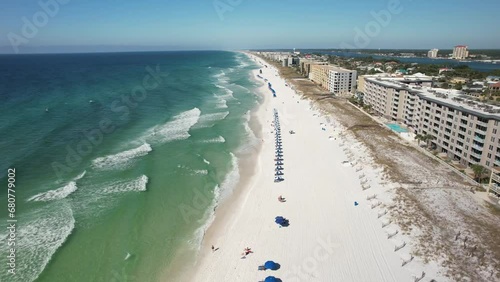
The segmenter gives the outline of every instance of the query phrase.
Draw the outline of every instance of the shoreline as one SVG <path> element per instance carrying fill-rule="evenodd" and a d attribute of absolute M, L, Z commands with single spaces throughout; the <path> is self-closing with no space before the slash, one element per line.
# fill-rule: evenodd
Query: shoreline
<path fill-rule="evenodd" d="M 179 259 L 175 259 L 174 261 L 160 276 L 168 280 L 183 281 L 193 281 L 193 264 L 188 261 L 193 259 L 192 253 L 194 256 L 194 266 L 211 254 L 211 246 L 215 235 L 230 219 L 230 211 L 236 208 L 241 201 L 244 193 L 248 190 L 251 185 L 252 180 L 257 172 L 258 157 L 262 149 L 262 145 L 261 138 L 263 125 L 259 119 L 259 112 L 268 99 L 264 94 L 265 84 L 264 84 L 258 88 L 257 95 L 260 97 L 259 102 L 254 108 L 249 111 L 250 117 L 248 124 L 256 138 L 256 144 L 249 149 L 247 148 L 242 151 L 238 149 L 234 154 L 238 161 L 238 169 L 240 176 L 238 183 L 233 188 L 225 198 L 219 199 L 214 209 L 213 220 L 204 232 L 200 248 L 197 250 L 188 249 L 188 254 L 183 253 L 184 248 L 179 251 Z M 256 81 L 255 74 L 256 70 L 252 70 L 249 74 L 251 79 Z M 187 261 L 190 266 L 183 266 Z"/>

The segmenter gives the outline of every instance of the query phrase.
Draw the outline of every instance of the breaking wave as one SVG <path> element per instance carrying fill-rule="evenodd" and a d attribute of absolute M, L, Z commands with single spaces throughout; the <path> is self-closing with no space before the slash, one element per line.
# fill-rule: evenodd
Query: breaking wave
<path fill-rule="evenodd" d="M 105 184 L 103 189 L 99 191 L 102 194 L 122 193 L 125 192 L 142 192 L 146 191 L 147 187 L 147 184 L 149 180 L 147 176 L 143 175 L 135 179 L 126 181 L 119 181 L 108 184 Z"/>
<path fill-rule="evenodd" d="M 28 201 L 48 201 L 57 200 L 65 198 L 77 190 L 77 186 L 75 181 L 71 181 L 66 185 L 60 188 L 41 193 L 38 194 L 28 199 Z"/>
<path fill-rule="evenodd" d="M 0 281 L 35 281 L 43 271 L 56 252 L 64 243 L 70 235 L 75 226 L 75 221 L 72 210 L 68 203 L 54 203 L 39 209 L 35 210 L 26 217 L 18 227 L 16 231 L 16 252 L 23 255 L 16 256 L 16 275 L 11 275 L 3 271 L 0 275 Z M 7 248 L 6 237 L 2 236 L 0 240 L 0 250 L 5 254 L 8 252 L 2 248 Z M 7 265 L 7 256 L 0 256 L 0 264 Z M 3 275 L 8 275 L 8 278 Z"/>
<path fill-rule="evenodd" d="M 157 126 L 151 130 L 149 138 L 157 142 L 163 143 L 172 141 L 177 140 L 181 140 L 186 139 L 190 137 L 189 131 L 193 125 L 197 123 L 201 113 L 198 108 L 193 108 L 193 109 L 183 112 L 173 117 L 172 120 L 162 125 Z"/>
<path fill-rule="evenodd" d="M 121 152 L 116 154 L 98 158 L 92 161 L 92 167 L 100 169 L 114 169 L 127 167 L 133 159 L 147 155 L 152 149 L 149 143 L 145 143 L 139 147 Z"/>
<path fill-rule="evenodd" d="M 201 139 L 200 143 L 225 143 L 226 141 L 224 137 L 222 136 L 218 136 L 218 137 L 210 139 L 202 140 Z"/>

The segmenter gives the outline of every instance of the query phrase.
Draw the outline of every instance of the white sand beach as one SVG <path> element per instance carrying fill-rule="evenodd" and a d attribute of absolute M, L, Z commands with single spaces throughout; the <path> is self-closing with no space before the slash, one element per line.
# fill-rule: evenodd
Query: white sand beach
<path fill-rule="evenodd" d="M 262 281 L 268 276 L 274 276 L 284 281 L 414 281 L 426 273 L 422 281 L 449 281 L 437 273 L 439 269 L 432 264 L 424 264 L 416 257 L 410 262 L 409 248 L 411 241 L 398 233 L 398 227 L 391 224 L 383 206 L 379 204 L 381 199 L 390 198 L 389 189 L 391 184 L 383 181 L 379 171 L 370 164 L 370 158 L 360 143 L 344 133 L 344 129 L 330 117 L 325 117 L 315 110 L 308 101 L 302 99 L 277 75 L 277 71 L 269 65 L 262 68 L 262 77 L 268 79 L 278 95 L 274 99 L 266 83 L 261 89 L 265 98 L 257 113 L 262 129 L 263 145 L 257 158 L 255 172 L 246 187 L 236 192 L 233 198 L 217 209 L 215 221 L 207 232 L 197 262 L 189 281 Z M 275 164 L 274 159 L 275 142 L 272 131 L 273 109 L 277 109 L 281 126 L 284 161 L 284 182 L 274 183 Z M 280 269 L 262 271 L 257 268 L 269 260 L 279 263 Z M 280 228 L 275 222 L 275 216 L 283 216 L 289 220 L 290 226 Z M 242 253 L 247 246 L 254 252 L 242 259 Z M 259 58 L 249 55 L 259 64 L 266 64 Z M 283 204 L 277 200 L 280 194 L 287 200 Z M 211 249 L 212 245 L 218 248 L 214 253 Z M 290 129 L 297 134 L 289 134 Z M 398 251 L 394 249 L 406 245 Z"/>

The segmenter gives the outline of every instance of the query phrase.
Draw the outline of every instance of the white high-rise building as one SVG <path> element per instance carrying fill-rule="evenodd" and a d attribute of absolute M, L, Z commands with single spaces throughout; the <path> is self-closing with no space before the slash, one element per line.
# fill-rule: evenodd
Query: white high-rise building
<path fill-rule="evenodd" d="M 357 80 L 357 70 L 350 70 L 338 67 L 336 66 L 312 64 L 309 78 L 320 85 L 322 87 L 332 93 L 339 94 L 352 94 L 356 90 Z"/>
<path fill-rule="evenodd" d="M 349 94 L 354 92 L 356 88 L 357 80 L 357 70 L 350 70 L 336 67 L 329 69 L 329 91 L 336 94 Z"/>
<path fill-rule="evenodd" d="M 456 46 L 455 46 L 453 51 L 452 58 L 461 60 L 466 58 L 469 56 L 469 52 L 467 49 L 468 47 L 464 45 L 458 45 Z"/>
<path fill-rule="evenodd" d="M 431 88 L 432 78 L 408 77 L 400 78 L 369 76 L 364 76 L 364 103 L 372 106 L 372 110 L 388 119 L 406 124 L 416 134 L 433 136 L 429 142 L 431 147 L 441 154 L 445 154 L 448 158 L 465 166 L 469 166 L 473 164 L 479 164 L 489 169 L 500 168 L 500 107 L 471 100 L 468 96 L 445 89 Z"/>
<path fill-rule="evenodd" d="M 439 49 L 434 49 L 436 48 L 429 50 L 427 56 L 430 58 L 436 58 L 438 53 Z"/>

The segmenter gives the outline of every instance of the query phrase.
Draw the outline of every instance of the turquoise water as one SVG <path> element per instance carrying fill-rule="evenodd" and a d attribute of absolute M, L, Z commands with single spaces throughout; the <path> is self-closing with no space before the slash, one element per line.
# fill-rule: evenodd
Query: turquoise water
<path fill-rule="evenodd" d="M 405 132 L 409 132 L 408 131 L 407 129 L 400 126 L 401 125 L 391 123 L 387 123 L 386 126 L 387 126 L 392 130 L 399 133 Z"/>
<path fill-rule="evenodd" d="M 11 277 L 3 266 L 0 281 L 152 281 L 156 281 L 163 271 L 177 258 L 180 251 L 196 249 L 199 245 L 203 231 L 221 194 L 228 193 L 238 180 L 237 153 L 254 144 L 255 138 L 248 125 L 249 111 L 259 103 L 255 91 L 258 83 L 251 78 L 250 71 L 256 67 L 244 54 L 230 52 L 151 52 L 141 53 L 39 55 L 0 56 L 0 133 L 3 137 L 0 141 L 0 183 L 7 183 L 7 168 L 16 168 L 17 274 Z M 2 254 L 6 253 L 6 207 L 0 211 L 0 241 Z M 7 206 L 7 189 L 0 189 L 0 202 Z M 1 255 L 0 264 L 6 266 L 6 256 Z"/>

